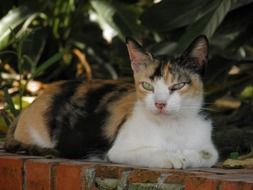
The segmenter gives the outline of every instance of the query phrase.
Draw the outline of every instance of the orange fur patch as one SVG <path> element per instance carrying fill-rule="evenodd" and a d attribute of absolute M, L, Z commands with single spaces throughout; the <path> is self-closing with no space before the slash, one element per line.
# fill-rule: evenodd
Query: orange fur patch
<path fill-rule="evenodd" d="M 16 129 L 14 132 L 14 138 L 21 143 L 29 145 L 30 144 L 34 144 L 34 139 L 32 139 L 32 137 L 30 133 L 31 128 L 35 130 L 41 137 L 45 143 L 49 146 L 53 146 L 53 142 L 51 141 L 48 128 L 46 122 L 44 118 L 44 115 L 50 105 L 52 95 L 53 95 L 58 92 L 59 88 L 59 85 L 63 83 L 63 81 L 61 81 L 48 86 L 40 96 L 28 107 L 22 111 L 18 119 Z"/>
<path fill-rule="evenodd" d="M 169 64 L 165 64 L 167 65 L 164 65 L 163 70 L 163 76 L 165 81 L 169 80 L 171 78 L 170 75 L 170 68 Z"/>
<path fill-rule="evenodd" d="M 118 131 L 125 119 L 126 119 L 131 115 L 133 108 L 134 105 L 136 101 L 136 96 L 135 92 L 132 92 L 127 95 L 128 96 L 123 96 L 122 98 L 115 102 L 111 105 L 109 110 L 111 113 L 111 114 L 106 124 L 105 130 L 104 131 L 106 138 L 107 138 L 112 141 L 116 136 Z"/>
<path fill-rule="evenodd" d="M 177 91 L 182 95 L 187 94 L 191 94 L 193 96 L 198 96 L 203 94 L 203 84 L 201 80 L 200 80 L 198 76 L 195 75 L 191 76 L 191 83 L 189 87 L 187 88 L 182 88 L 182 90 Z"/>
<path fill-rule="evenodd" d="M 148 92 L 149 93 L 151 93 L 144 90 L 140 87 L 140 83 L 144 81 L 151 83 L 151 81 L 149 77 L 153 74 L 155 69 L 156 69 L 157 63 L 156 62 L 152 63 L 151 63 L 147 65 L 146 69 L 134 74 L 135 83 L 137 98 L 141 100 L 143 100 Z"/>

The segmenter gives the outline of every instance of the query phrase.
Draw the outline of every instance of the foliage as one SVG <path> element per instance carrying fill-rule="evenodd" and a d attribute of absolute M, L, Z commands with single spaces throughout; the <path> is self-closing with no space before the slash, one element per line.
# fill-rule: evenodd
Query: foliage
<path fill-rule="evenodd" d="M 213 104 L 218 99 L 224 96 L 228 96 L 244 105 L 252 105 L 252 92 L 253 66 L 253 38 L 252 34 L 253 30 L 253 0 L 194 0 L 190 1 L 184 0 L 164 0 L 158 3 L 148 0 L 117 1 L 113 0 L 91 0 L 87 1 L 75 0 L 40 0 L 36 1 L 28 0 L 10 0 L 6 2 L 0 2 L 0 78 L 0 94 L 6 98 L 0 98 L 0 109 L 10 115 L 17 115 L 18 111 L 12 101 L 15 96 L 19 97 L 19 109 L 23 109 L 22 103 L 24 95 L 35 96 L 39 93 L 29 91 L 28 84 L 32 81 L 38 81 L 42 84 L 64 79 L 76 79 L 105 78 L 130 78 L 131 72 L 124 42 L 125 36 L 131 36 L 141 42 L 154 54 L 180 54 L 198 34 L 206 34 L 210 41 L 210 61 L 205 78 L 207 91 L 206 96 L 207 102 Z M 109 31 L 113 38 L 108 40 L 104 39 L 102 34 Z M 235 112 L 234 107 L 229 113 Z M 229 126 L 229 122 L 223 124 Z M 251 122 L 244 125 L 252 125 Z"/>

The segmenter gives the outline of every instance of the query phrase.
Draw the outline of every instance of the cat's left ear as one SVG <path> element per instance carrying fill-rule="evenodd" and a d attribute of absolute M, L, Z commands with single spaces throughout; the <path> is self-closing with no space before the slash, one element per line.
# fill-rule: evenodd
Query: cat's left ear
<path fill-rule="evenodd" d="M 184 61 L 183 61 L 186 66 L 188 66 L 192 68 L 197 72 L 198 72 L 202 74 L 206 65 L 208 61 L 208 40 L 206 36 L 205 35 L 201 35 L 196 38 L 193 41 L 190 45 L 181 56 Z"/>
<path fill-rule="evenodd" d="M 136 73 L 144 69 L 145 69 L 146 65 L 153 59 L 151 54 L 145 51 L 144 49 L 139 43 L 132 39 L 128 37 L 126 39 L 126 45 L 128 50 L 129 56 L 131 63 L 132 70 Z"/>

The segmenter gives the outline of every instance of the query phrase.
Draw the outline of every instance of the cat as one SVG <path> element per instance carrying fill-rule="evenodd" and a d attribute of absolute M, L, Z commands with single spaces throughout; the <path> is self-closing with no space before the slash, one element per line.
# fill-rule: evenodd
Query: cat
<path fill-rule="evenodd" d="M 61 157 L 70 158 L 84 158 L 89 159 L 98 158 L 116 163 L 134 165 L 146 167 L 169 168 L 211 167 L 218 161 L 218 153 L 212 141 L 212 123 L 201 112 L 203 101 L 203 84 L 202 80 L 203 72 L 207 63 L 208 49 L 208 39 L 202 35 L 196 38 L 184 52 L 179 57 L 159 56 L 154 56 L 143 48 L 137 41 L 127 37 L 126 43 L 134 78 L 134 84 L 110 80 L 95 80 L 87 82 L 79 81 L 60 81 L 49 86 L 28 108 L 24 109 L 8 132 L 5 147 L 7 151 L 14 152 L 20 150 L 25 150 L 32 154 L 45 154 L 51 151 Z"/>

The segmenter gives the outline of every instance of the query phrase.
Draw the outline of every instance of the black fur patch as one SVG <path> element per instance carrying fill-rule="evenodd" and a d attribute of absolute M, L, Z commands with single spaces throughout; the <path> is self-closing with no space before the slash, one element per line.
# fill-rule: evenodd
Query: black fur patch
<path fill-rule="evenodd" d="M 170 63 L 173 58 L 172 57 L 164 56 L 156 56 L 158 57 L 154 57 L 159 60 L 159 64 L 156 68 L 154 72 L 150 77 L 151 80 L 155 80 L 153 79 L 158 78 L 162 77 L 163 70 L 164 66 Z"/>
<path fill-rule="evenodd" d="M 170 64 L 171 65 L 170 73 L 172 76 L 174 81 L 175 78 L 177 81 L 190 80 L 189 74 L 191 73 L 195 73 L 201 76 L 204 74 L 200 67 L 196 64 L 194 58 L 187 58 L 177 57 L 179 58 L 164 56 L 157 56 L 156 59 L 159 60 L 159 63 L 154 72 L 150 77 L 151 80 L 154 80 L 156 78 L 161 78 L 163 75 L 163 69 L 166 64 Z"/>
<path fill-rule="evenodd" d="M 60 89 L 59 93 L 55 95 L 52 99 L 51 105 L 48 110 L 46 114 L 45 112 L 45 118 L 47 118 L 47 123 L 49 127 L 50 125 L 50 130 L 49 128 L 51 138 L 54 136 L 55 132 L 56 129 L 57 131 L 58 125 L 59 124 L 57 124 L 60 119 L 60 114 L 58 113 L 62 110 L 64 110 L 64 107 L 69 100 L 74 94 L 79 85 L 83 84 L 82 83 L 81 81 L 69 81 L 60 85 Z"/>
<path fill-rule="evenodd" d="M 89 89 L 83 96 L 77 99 L 72 98 L 74 93 L 77 88 L 72 88 L 71 92 L 66 92 L 65 97 L 65 101 L 62 101 L 60 106 L 59 99 L 59 94 L 55 96 L 52 103 L 53 107 L 58 106 L 56 107 L 61 108 L 56 113 L 56 108 L 49 110 L 49 114 L 54 114 L 55 119 L 51 120 L 49 124 L 53 132 L 54 136 L 53 138 L 58 140 L 56 149 L 59 150 L 60 154 L 64 157 L 75 158 L 85 157 L 89 155 L 102 155 L 111 147 L 111 143 L 103 134 L 103 129 L 104 125 L 109 113 L 107 107 L 108 103 L 115 100 L 122 96 L 120 95 L 128 90 L 115 84 L 102 84 L 96 88 Z M 104 105 L 99 108 L 100 102 L 104 96 L 110 93 L 114 94 L 107 100 L 106 105 Z M 68 93 L 68 98 L 66 96 Z"/>
<path fill-rule="evenodd" d="M 185 57 L 181 57 L 177 59 L 178 65 L 183 68 L 187 69 L 192 72 L 198 74 L 202 77 L 204 75 L 205 71 L 205 67 L 206 63 L 201 64 L 201 65 L 196 62 L 199 61 L 195 58 L 189 57 L 183 58 Z"/>

